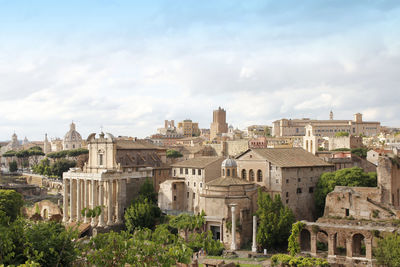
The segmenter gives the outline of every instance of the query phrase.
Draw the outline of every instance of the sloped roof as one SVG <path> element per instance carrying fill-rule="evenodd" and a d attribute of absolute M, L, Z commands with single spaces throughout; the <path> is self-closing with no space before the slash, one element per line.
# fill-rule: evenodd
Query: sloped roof
<path fill-rule="evenodd" d="M 136 141 L 127 139 L 116 139 L 117 149 L 151 149 L 160 150 L 165 149 L 149 143 L 145 141 L 137 140 Z"/>
<path fill-rule="evenodd" d="M 222 177 L 215 179 L 205 184 L 208 186 L 222 186 L 239 185 L 244 185 L 255 184 L 252 182 L 250 182 L 243 179 L 230 177 Z"/>
<path fill-rule="evenodd" d="M 171 165 L 173 167 L 186 167 L 203 168 L 219 160 L 221 160 L 224 158 L 222 157 L 198 157 L 194 158 L 179 162 L 176 163 Z"/>
<path fill-rule="evenodd" d="M 252 149 L 248 149 L 253 151 L 260 156 L 270 162 L 280 167 L 302 167 L 325 166 L 332 166 L 332 165 L 324 161 L 318 157 L 308 152 L 301 148 L 256 148 Z M 246 152 L 240 155 L 244 155 L 247 151 Z"/>

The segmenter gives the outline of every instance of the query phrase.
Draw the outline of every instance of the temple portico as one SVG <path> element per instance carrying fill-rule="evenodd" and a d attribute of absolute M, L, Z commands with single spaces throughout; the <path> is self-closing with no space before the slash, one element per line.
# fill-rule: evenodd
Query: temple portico
<path fill-rule="evenodd" d="M 81 221 L 88 223 L 90 218 L 88 218 L 82 214 L 82 210 L 86 209 L 93 209 L 97 206 L 101 207 L 102 211 L 99 218 L 91 218 L 91 222 L 92 226 L 96 226 L 97 222 L 100 227 L 108 225 L 118 224 L 122 222 L 123 211 L 122 207 L 125 207 L 126 186 L 127 180 L 132 177 L 123 177 L 120 173 L 108 174 L 107 172 L 103 173 L 89 173 L 73 172 L 71 171 L 64 174 L 64 206 L 63 221 L 66 222 Z"/>

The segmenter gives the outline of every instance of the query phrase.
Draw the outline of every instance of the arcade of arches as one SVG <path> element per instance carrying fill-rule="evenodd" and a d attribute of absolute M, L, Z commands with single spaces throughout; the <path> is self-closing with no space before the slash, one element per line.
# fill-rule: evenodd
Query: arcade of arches
<path fill-rule="evenodd" d="M 262 170 L 258 169 L 258 170 L 249 169 L 251 170 L 242 169 L 241 172 L 241 178 L 244 180 L 252 181 L 252 182 L 256 181 L 259 182 L 263 182 L 263 175 Z M 255 173 L 256 171 L 256 175 Z M 258 180 L 255 180 L 256 179 Z"/>

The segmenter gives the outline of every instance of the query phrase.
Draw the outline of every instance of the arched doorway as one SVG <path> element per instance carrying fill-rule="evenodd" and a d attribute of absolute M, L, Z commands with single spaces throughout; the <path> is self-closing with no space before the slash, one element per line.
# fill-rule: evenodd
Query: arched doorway
<path fill-rule="evenodd" d="M 48 219 L 48 211 L 49 210 L 45 209 L 43 211 L 43 219 L 46 220 Z"/>
<path fill-rule="evenodd" d="M 306 229 L 302 229 L 301 233 L 300 234 L 300 245 L 301 251 L 310 251 L 311 249 L 311 236 L 310 232 Z"/>
<path fill-rule="evenodd" d="M 317 250 L 320 251 L 328 251 L 328 233 L 322 230 L 317 233 Z"/>
<path fill-rule="evenodd" d="M 353 257 L 366 257 L 365 239 L 363 235 L 358 233 L 358 234 L 353 235 L 352 240 L 353 253 Z"/>

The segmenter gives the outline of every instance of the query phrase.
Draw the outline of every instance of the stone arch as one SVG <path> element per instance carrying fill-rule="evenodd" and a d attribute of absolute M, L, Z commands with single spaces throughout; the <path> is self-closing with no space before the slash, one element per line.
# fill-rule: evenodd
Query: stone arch
<path fill-rule="evenodd" d="M 322 251 L 328 251 L 329 235 L 326 231 L 322 230 L 320 230 L 316 233 L 317 245 L 317 250 Z"/>
<path fill-rule="evenodd" d="M 262 182 L 263 180 L 263 175 L 261 170 L 258 170 L 257 173 L 257 182 Z"/>
<path fill-rule="evenodd" d="M 364 235 L 360 233 L 357 233 L 352 236 L 352 247 L 353 257 L 366 257 L 365 236 L 364 238 Z"/>
<path fill-rule="evenodd" d="M 249 174 L 249 181 L 254 181 L 254 173 L 253 169 L 250 169 Z"/>
<path fill-rule="evenodd" d="M 246 170 L 244 169 L 242 169 L 242 173 L 241 176 L 243 180 L 247 180 L 246 179 L 247 174 L 246 176 Z"/>
<path fill-rule="evenodd" d="M 310 231 L 306 229 L 302 229 L 302 231 L 300 233 L 300 245 L 301 251 L 310 251 L 311 249 L 311 235 Z"/>
<path fill-rule="evenodd" d="M 43 219 L 46 220 L 49 218 L 48 210 L 45 208 L 43 210 Z"/>

